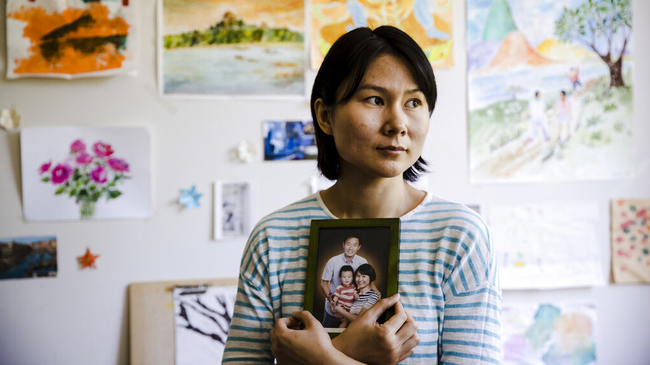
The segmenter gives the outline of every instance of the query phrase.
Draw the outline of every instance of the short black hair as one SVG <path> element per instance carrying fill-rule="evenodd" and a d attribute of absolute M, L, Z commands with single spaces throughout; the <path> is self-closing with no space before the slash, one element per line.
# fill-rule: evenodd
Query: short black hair
<path fill-rule="evenodd" d="M 354 269 L 349 265 L 345 265 L 343 266 L 342 266 L 339 272 L 339 278 L 341 277 L 343 272 L 347 272 L 348 271 L 352 273 L 354 277 Z"/>
<path fill-rule="evenodd" d="M 564 96 L 566 96 L 566 92 L 563 90 L 561 90 L 560 93 Z"/>
<path fill-rule="evenodd" d="M 372 282 L 376 280 L 376 273 L 374 268 L 369 264 L 366 263 L 361 265 L 356 269 L 355 276 L 360 273 L 360 274 L 369 276 L 370 282 Z"/>
<path fill-rule="evenodd" d="M 382 26 L 373 30 L 367 27 L 357 28 L 341 36 L 332 46 L 325 57 L 315 79 L 311 96 L 310 105 L 317 143 L 318 151 L 317 166 L 323 176 L 331 180 L 337 180 L 339 173 L 339 157 L 333 137 L 324 133 L 318 124 L 316 112 L 314 107 L 316 100 L 321 99 L 326 106 L 333 106 L 349 101 L 358 88 L 367 69 L 374 60 L 383 55 L 392 55 L 400 59 L 409 70 L 416 83 L 425 96 L 430 117 L 434 109 L 437 97 L 437 90 L 435 78 L 431 65 L 425 53 L 415 41 L 406 33 L 392 26 Z M 426 172 L 426 161 L 420 156 L 416 162 L 403 173 L 404 181 L 416 181 L 421 173 Z M 342 97 L 337 101 L 337 92 L 342 85 L 346 85 L 341 90 Z"/>

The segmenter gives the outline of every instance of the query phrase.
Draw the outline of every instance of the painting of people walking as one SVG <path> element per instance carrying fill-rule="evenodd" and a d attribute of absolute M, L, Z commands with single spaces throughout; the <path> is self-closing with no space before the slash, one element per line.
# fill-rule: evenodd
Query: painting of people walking
<path fill-rule="evenodd" d="M 297 0 L 278 0 L 274 1 L 260 0 L 246 1 L 224 0 L 160 0 L 159 59 L 159 82 L 162 94 L 169 96 L 260 96 L 301 97 L 305 95 L 305 83 L 306 53 L 304 39 L 304 2 Z"/>
<path fill-rule="evenodd" d="M 632 72 L 634 63 L 633 50 L 632 0 L 467 0 L 468 89 L 468 129 L 471 183 L 596 180 L 627 178 L 634 174 L 634 129 Z"/>
<path fill-rule="evenodd" d="M 42 77 L 73 78 L 95 76 L 105 76 L 124 73 L 135 73 L 138 59 L 136 15 L 136 2 L 126 0 L 7 0 L 7 78 L 30 77 Z"/>
<path fill-rule="evenodd" d="M 53 236 L 23 236 L 19 237 L 0 238 L 0 280 L 5 279 L 29 278 L 38 277 L 55 277 L 57 274 L 57 239 Z"/>

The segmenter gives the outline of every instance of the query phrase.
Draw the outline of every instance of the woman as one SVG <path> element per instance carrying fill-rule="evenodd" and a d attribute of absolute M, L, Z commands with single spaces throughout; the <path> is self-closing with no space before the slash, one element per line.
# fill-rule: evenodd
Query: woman
<path fill-rule="evenodd" d="M 357 293 L 349 311 L 339 305 L 333 307 L 334 314 L 339 314 L 344 320 L 341 321 L 346 325 L 340 327 L 344 328 L 367 310 L 371 308 L 379 299 L 379 295 L 370 285 L 376 278 L 376 273 L 373 267 L 369 264 L 362 264 L 357 269 L 354 276 Z"/>
<path fill-rule="evenodd" d="M 470 209 L 413 188 L 407 181 L 415 181 L 426 165 L 421 155 L 437 95 L 434 75 L 425 54 L 409 36 L 396 28 L 383 26 L 374 30 L 359 28 L 349 32 L 336 41 L 325 58 L 314 83 L 311 104 L 318 146 L 318 167 L 324 176 L 337 182 L 333 186 L 267 216 L 254 228 L 243 256 L 237 302 L 224 355 L 224 363 L 272 363 L 275 357 L 280 364 L 296 363 L 347 364 L 392 364 L 403 361 L 410 364 L 452 363 L 459 364 L 499 364 L 499 326 L 500 298 L 494 253 L 488 229 L 480 217 Z M 302 310 L 311 219 L 362 218 L 382 218 L 399 216 L 401 225 L 398 294 L 383 299 L 352 322 L 345 331 L 331 341 L 321 324 L 309 313 Z M 376 319 L 391 306 L 396 313 L 383 324 L 377 324 Z"/>

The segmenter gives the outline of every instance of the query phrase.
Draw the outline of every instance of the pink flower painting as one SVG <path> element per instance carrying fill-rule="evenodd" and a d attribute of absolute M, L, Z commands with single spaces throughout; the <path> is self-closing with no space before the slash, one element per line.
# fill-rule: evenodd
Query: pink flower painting
<path fill-rule="evenodd" d="M 42 164 L 39 170 L 40 175 L 45 174 L 43 173 L 48 172 L 52 164 L 51 160 L 50 162 Z"/>
<path fill-rule="evenodd" d="M 96 142 L 93 146 L 93 152 L 98 156 L 96 157 L 104 158 L 112 155 L 114 152 L 112 149 L 111 145 L 103 143 L 104 142 L 98 141 L 100 142 Z"/>
<path fill-rule="evenodd" d="M 116 158 L 110 158 L 112 159 L 108 159 L 107 163 L 113 170 L 123 172 L 128 172 L 129 170 L 129 166 L 127 162 L 125 160 Z"/>
<path fill-rule="evenodd" d="M 125 174 L 130 172 L 128 161 L 121 158 L 111 157 L 115 152 L 110 144 L 100 141 L 95 142 L 92 146 L 92 153 L 87 152 L 86 145 L 82 139 L 76 139 L 71 143 L 69 154 L 51 170 L 52 161 L 42 164 L 39 169 L 42 182 L 51 183 L 57 187 L 54 195 L 62 195 L 75 198 L 80 207 L 81 219 L 93 218 L 95 203 L 104 196 L 108 201 L 118 198 L 122 193 L 118 188 L 118 184 L 122 184 L 132 177 Z"/>
<path fill-rule="evenodd" d="M 73 172 L 73 169 L 69 166 L 65 164 L 58 164 L 52 171 L 52 177 L 51 179 L 53 184 L 61 184 L 67 182 Z"/>
<path fill-rule="evenodd" d="M 80 139 L 76 140 L 71 144 L 71 153 L 75 154 L 73 153 L 85 152 L 86 148 L 86 146 Z"/>

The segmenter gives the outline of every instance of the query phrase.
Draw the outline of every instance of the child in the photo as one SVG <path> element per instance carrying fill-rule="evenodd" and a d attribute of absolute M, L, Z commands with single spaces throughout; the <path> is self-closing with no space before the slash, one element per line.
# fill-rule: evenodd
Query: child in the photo
<path fill-rule="evenodd" d="M 353 282 L 354 272 L 353 267 L 346 265 L 340 268 L 339 276 L 341 281 L 341 285 L 337 286 L 331 300 L 331 309 L 333 313 L 337 313 L 338 310 L 344 310 L 349 312 L 351 307 L 354 302 L 357 290 Z M 349 323 L 347 319 L 340 314 L 334 316 L 342 321 L 338 328 L 346 328 Z M 341 308 L 336 309 L 334 308 L 338 306 Z"/>
<path fill-rule="evenodd" d="M 362 264 L 357 269 L 355 275 L 356 294 L 354 303 L 351 306 L 349 311 L 344 311 L 341 306 L 336 306 L 334 309 L 335 315 L 341 315 L 348 323 L 353 321 L 360 315 L 375 304 L 380 298 L 379 293 L 371 288 L 371 283 L 376 280 L 376 273 L 373 267 L 369 264 Z"/>

